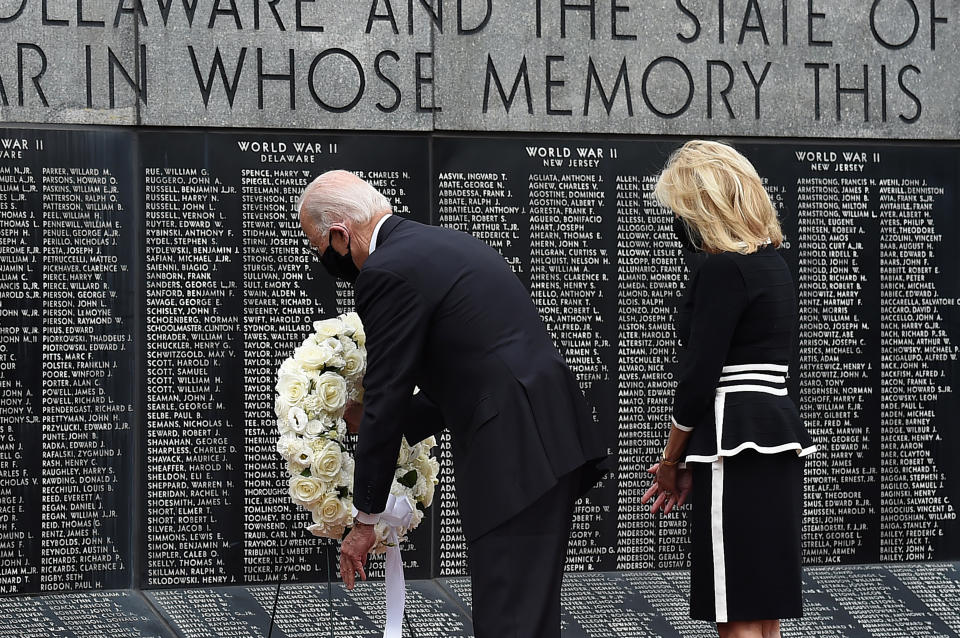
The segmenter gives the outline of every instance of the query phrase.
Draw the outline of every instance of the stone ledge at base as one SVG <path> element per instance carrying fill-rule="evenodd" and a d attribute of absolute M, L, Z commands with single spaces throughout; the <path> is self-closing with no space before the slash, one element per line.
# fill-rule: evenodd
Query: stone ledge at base
<path fill-rule="evenodd" d="M 107 638 L 254 638 L 267 637 L 276 588 L 271 585 L 194 589 L 124 590 L 0 598 L 0 637 L 65 638 L 92 636 Z M 783 622 L 784 638 L 814 636 L 822 638 L 960 637 L 960 563 L 915 563 L 806 568 L 804 577 L 805 617 Z M 716 636 L 711 625 L 687 618 L 687 592 L 689 573 L 685 571 L 568 573 L 563 594 L 563 638 L 620 638 Z M 349 593 L 340 583 L 287 584 L 281 587 L 272 636 L 278 638 L 375 638 L 381 635 L 384 619 L 384 584 L 365 582 Z M 404 629 L 404 635 L 419 638 L 472 638 L 469 578 L 408 581 L 408 618 L 412 627 Z"/>

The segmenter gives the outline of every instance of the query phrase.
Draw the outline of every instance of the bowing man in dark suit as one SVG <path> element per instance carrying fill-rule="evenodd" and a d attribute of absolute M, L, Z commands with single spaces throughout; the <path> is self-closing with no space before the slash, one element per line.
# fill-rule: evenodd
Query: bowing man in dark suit
<path fill-rule="evenodd" d="M 354 283 L 357 309 L 366 329 L 368 358 L 364 400 L 359 425 L 354 490 L 358 521 L 342 543 L 340 569 L 345 583 L 351 589 L 375 541 L 372 525 L 385 507 L 395 469 L 402 435 L 412 444 L 446 428 L 451 432 L 455 480 L 472 579 L 474 624 L 477 638 L 560 636 L 560 589 L 574 501 L 600 478 L 609 439 L 595 422 L 573 375 L 554 346 L 525 288 L 498 252 L 467 234 L 392 216 L 389 202 L 374 188 L 350 172 L 331 171 L 316 178 L 305 190 L 299 206 L 302 229 L 332 275 Z"/>

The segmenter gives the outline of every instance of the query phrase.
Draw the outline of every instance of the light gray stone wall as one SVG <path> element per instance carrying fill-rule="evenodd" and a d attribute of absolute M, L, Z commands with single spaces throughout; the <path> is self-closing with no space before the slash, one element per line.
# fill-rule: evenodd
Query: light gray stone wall
<path fill-rule="evenodd" d="M 131 20 L 122 20 L 119 26 L 113 27 L 114 13 L 98 8 L 108 3 L 98 2 L 69 3 L 62 0 L 0 0 L 0 86 L 0 120 L 10 122 L 65 123 L 134 125 L 139 122 L 136 98 L 121 69 L 136 83 L 140 82 L 136 28 Z M 111 67 L 113 71 L 114 97 L 111 103 L 109 91 Z"/>
<path fill-rule="evenodd" d="M 173 126 L 269 127 L 306 129 L 451 130 L 932 139 L 957 139 L 960 128 L 960 0 L 0 0 L 0 121 Z M 121 66 L 140 90 L 139 97 L 122 74 Z"/>

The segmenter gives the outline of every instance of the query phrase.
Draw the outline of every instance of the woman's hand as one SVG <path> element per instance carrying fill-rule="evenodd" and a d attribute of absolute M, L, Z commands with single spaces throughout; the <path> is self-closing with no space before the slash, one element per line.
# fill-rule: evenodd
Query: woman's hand
<path fill-rule="evenodd" d="M 690 469 L 681 469 L 676 465 L 664 465 L 657 462 L 646 471 L 655 476 L 655 481 L 645 493 L 641 499 L 641 503 L 646 504 L 650 499 L 654 498 L 651 508 L 651 514 L 661 510 L 665 514 L 669 514 L 675 506 L 683 506 L 692 488 L 692 475 Z"/>
<path fill-rule="evenodd" d="M 677 492 L 677 477 L 679 468 L 677 464 L 669 465 L 662 463 L 656 463 L 654 472 L 656 481 L 661 491 L 668 495 Z"/>

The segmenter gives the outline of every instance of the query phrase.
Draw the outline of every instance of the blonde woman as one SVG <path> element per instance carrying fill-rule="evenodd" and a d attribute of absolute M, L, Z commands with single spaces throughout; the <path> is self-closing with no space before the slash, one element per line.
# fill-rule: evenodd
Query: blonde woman
<path fill-rule="evenodd" d="M 783 238 L 774 207 L 752 164 L 732 147 L 717 142 L 693 140 L 672 154 L 654 190 L 659 201 L 675 213 L 674 228 L 682 245 L 707 254 L 690 279 L 677 318 L 680 369 L 668 441 L 660 462 L 648 470 L 657 477 L 643 499 L 653 499 L 652 510 L 667 512 L 691 497 L 691 617 L 716 622 L 720 638 L 779 638 L 779 619 L 802 615 L 801 572 L 801 536 L 803 457 L 816 450 L 785 387 L 797 319 L 796 299 L 791 275 L 778 250 Z"/>

